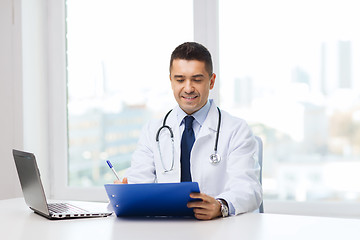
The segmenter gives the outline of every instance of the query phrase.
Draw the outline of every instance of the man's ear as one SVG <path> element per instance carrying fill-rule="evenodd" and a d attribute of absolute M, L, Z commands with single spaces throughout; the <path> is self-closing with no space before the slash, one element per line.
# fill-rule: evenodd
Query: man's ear
<path fill-rule="evenodd" d="M 210 90 L 213 89 L 213 88 L 215 84 L 216 75 L 217 74 L 213 73 L 210 80 Z"/>

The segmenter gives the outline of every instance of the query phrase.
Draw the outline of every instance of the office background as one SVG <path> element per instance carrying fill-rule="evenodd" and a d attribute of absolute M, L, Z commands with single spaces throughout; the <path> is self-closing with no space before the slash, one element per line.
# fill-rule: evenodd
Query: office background
<path fill-rule="evenodd" d="M 11 155 L 10 149 L 14 147 L 23 147 L 23 142 L 22 99 L 21 49 L 20 28 L 20 24 L 13 24 L 21 19 L 19 18 L 13 18 L 12 14 L 15 9 L 14 13 L 19 13 L 19 6 L 13 6 L 16 4 L 18 5 L 20 1 L 15 2 L 11 1 L 0 1 L 0 29 L 1 33 L 0 44 L 0 79 L 1 83 L 0 92 L 0 109 L 1 113 L 0 124 L 0 155 L 2 167 L 0 169 L 0 199 L 20 196 L 20 190 L 14 164 L 10 161 Z"/>
<path fill-rule="evenodd" d="M 57 132 L 57 129 L 67 129 L 62 125 L 65 116 L 58 113 L 66 107 L 65 102 L 66 96 L 57 93 L 66 90 L 66 85 L 62 83 L 65 78 L 66 72 L 55 67 L 64 63 L 63 54 L 66 50 L 58 47 L 65 34 L 64 30 L 57 30 L 64 27 L 58 15 L 63 11 L 62 1 L 16 1 L 9 1 L 1 0 L 1 32 L 10 34 L 2 34 L 1 45 L 1 77 L 1 112 L 8 113 L 1 118 L 1 141 L 0 155 L 4 166 L 1 170 L 1 198 L 20 196 L 19 186 L 11 155 L 11 148 L 19 148 L 35 152 L 38 158 L 46 190 L 51 196 L 74 197 L 73 193 L 68 193 L 66 189 L 55 189 L 54 186 L 64 186 L 67 177 L 63 174 L 65 166 L 58 163 L 66 161 L 67 148 L 61 141 L 66 139 L 66 132 Z M 201 14 L 194 14 L 194 39 L 207 45 L 213 54 L 215 59 L 219 59 L 219 39 L 211 37 L 218 34 L 216 26 L 220 23 L 213 20 L 217 18 L 217 1 L 194 1 L 194 11 Z M 357 205 L 354 201 L 349 202 L 343 201 L 339 212 L 332 213 L 328 210 L 333 208 L 333 202 L 314 202 L 311 208 L 299 208 L 294 201 L 276 202 L 269 201 L 267 211 L 288 212 L 294 212 L 296 207 L 299 214 L 325 214 L 317 209 L 322 209 L 329 214 L 340 215 L 342 211 Z M 309 75 L 300 67 L 294 70 L 294 78 L 300 87 L 299 92 L 309 79 Z M 254 88 L 251 78 L 245 77 L 235 78 L 232 86 L 244 86 L 248 89 Z M 244 99 L 234 99 L 239 103 L 246 105 L 251 97 L 243 93 Z M 234 78 L 224 70 L 218 75 L 219 79 L 227 74 L 226 79 Z M 94 189 L 93 193 L 80 191 L 78 195 L 90 196 L 99 189 Z M 314 118 L 319 115 L 319 109 L 309 109 L 315 113 Z M 214 96 L 219 99 L 219 93 L 215 91 Z M 295 132 L 292 137 L 296 138 L 299 134 Z M 214 68 L 219 72 L 219 65 Z M 295 174 L 297 168 L 291 170 Z M 344 46 L 345 52 L 348 46 Z M 293 186 L 289 184 L 289 189 Z M 57 106 L 56 110 L 53 106 Z"/>

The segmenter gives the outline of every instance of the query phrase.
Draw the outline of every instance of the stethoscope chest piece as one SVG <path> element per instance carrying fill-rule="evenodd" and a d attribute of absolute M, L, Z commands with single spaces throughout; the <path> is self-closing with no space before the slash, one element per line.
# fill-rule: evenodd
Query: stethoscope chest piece
<path fill-rule="evenodd" d="M 221 158 L 219 154 L 215 153 L 214 153 L 210 155 L 210 163 L 214 164 L 212 165 L 217 165 L 221 160 Z"/>

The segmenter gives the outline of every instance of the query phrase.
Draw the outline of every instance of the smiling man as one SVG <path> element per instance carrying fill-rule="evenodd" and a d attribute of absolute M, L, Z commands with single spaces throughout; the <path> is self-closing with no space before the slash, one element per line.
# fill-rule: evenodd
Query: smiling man
<path fill-rule="evenodd" d="M 128 183 L 165 182 L 177 182 L 194 181 L 199 183 L 200 193 L 192 193 L 191 197 L 203 200 L 188 203 L 188 207 L 193 209 L 195 217 L 199 219 L 212 219 L 220 216 L 224 217 L 252 211 L 258 208 L 262 200 L 262 189 L 259 180 L 259 174 L 260 168 L 256 158 L 257 152 L 257 146 L 254 136 L 245 121 L 217 108 L 212 99 L 208 99 L 210 90 L 214 88 L 216 76 L 213 72 L 211 54 L 203 45 L 193 42 L 186 42 L 177 47 L 172 53 L 170 61 L 170 78 L 172 90 L 178 105 L 173 109 L 160 121 L 152 121 L 145 125 L 136 150 L 133 155 L 131 166 L 126 175 Z M 170 131 L 159 131 L 158 143 L 156 137 L 158 130 L 164 125 L 168 126 L 173 133 L 174 150 L 171 145 Z M 209 157 L 217 150 L 219 158 L 215 160 Z"/>
<path fill-rule="evenodd" d="M 205 62 L 200 61 L 196 60 L 175 59 L 171 62 L 170 71 L 170 75 L 171 85 L 173 90 L 174 96 L 181 109 L 186 113 L 190 115 L 204 107 L 208 100 L 209 92 L 214 86 L 216 76 L 213 72 L 208 73 L 205 68 Z"/>

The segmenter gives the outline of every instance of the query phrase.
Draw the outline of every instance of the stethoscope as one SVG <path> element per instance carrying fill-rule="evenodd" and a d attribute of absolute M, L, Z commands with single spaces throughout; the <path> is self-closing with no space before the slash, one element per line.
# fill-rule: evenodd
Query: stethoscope
<path fill-rule="evenodd" d="M 166 125 L 166 121 L 168 117 L 172 110 L 170 110 L 165 116 L 163 121 L 163 125 L 158 129 L 156 136 L 156 140 L 159 152 L 162 165 L 164 169 L 164 172 L 169 172 L 173 170 L 174 166 L 175 159 L 174 158 L 174 135 L 172 130 L 170 126 Z M 172 161 L 170 169 L 166 169 L 163 159 L 160 147 L 159 138 L 160 132 L 164 129 L 168 129 L 170 135 L 172 146 Z M 220 128 L 221 120 L 221 112 L 219 108 L 217 106 L 218 114 L 218 123 L 215 142 L 214 151 L 210 156 L 210 162 L 214 165 L 218 164 L 221 160 L 221 156 L 217 153 L 218 141 Z"/>

